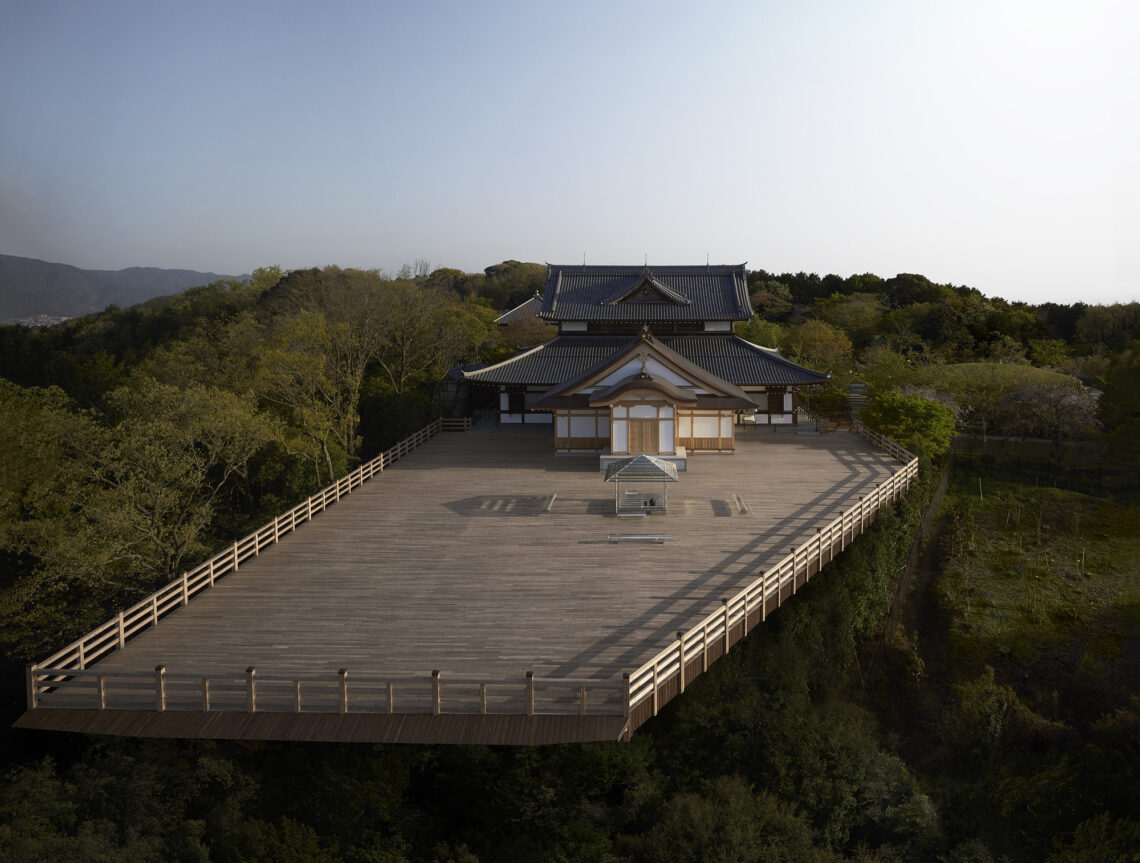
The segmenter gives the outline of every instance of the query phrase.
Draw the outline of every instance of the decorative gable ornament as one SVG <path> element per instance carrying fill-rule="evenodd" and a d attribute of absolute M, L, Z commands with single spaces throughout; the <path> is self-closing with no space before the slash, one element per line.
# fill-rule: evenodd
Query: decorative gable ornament
<path fill-rule="evenodd" d="M 678 305 L 691 305 L 690 299 L 671 289 L 654 277 L 647 267 L 642 272 L 640 280 L 636 282 L 632 288 L 624 289 L 602 300 L 601 305 L 614 305 L 628 303 L 659 303 L 663 302 Z"/>

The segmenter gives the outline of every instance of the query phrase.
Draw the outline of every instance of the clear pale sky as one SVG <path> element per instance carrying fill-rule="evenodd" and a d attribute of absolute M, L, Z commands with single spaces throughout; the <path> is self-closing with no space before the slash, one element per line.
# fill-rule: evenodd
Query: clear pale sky
<path fill-rule="evenodd" d="M 143 265 L 240 274 L 270 263 L 289 268 L 329 264 L 394 271 L 418 258 L 472 272 L 506 259 L 561 263 L 741 263 L 774 271 L 918 273 L 1001 297 L 1036 302 L 1140 300 L 1140 4 L 1118 0 L 826 2 L 224 2 L 0 0 L 0 252 L 108 270 Z"/>

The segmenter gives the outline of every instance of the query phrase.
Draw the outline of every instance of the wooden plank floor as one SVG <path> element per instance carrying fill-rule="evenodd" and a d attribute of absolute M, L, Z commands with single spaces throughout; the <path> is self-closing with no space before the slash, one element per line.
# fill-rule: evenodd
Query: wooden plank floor
<path fill-rule="evenodd" d="M 93 666 L 102 670 L 147 670 L 164 663 L 171 673 L 236 673 L 255 665 L 259 675 L 330 674 L 343 667 L 356 674 L 453 674 L 522 679 L 529 669 L 539 677 L 618 678 L 674 639 L 677 630 L 719 605 L 719 600 L 812 535 L 816 526 L 854 504 L 898 465 L 846 431 L 817 437 L 767 429 L 743 429 L 735 456 L 694 456 L 669 493 L 669 513 L 622 520 L 614 515 L 613 485 L 604 484 L 596 457 L 557 457 L 547 428 L 440 435 L 201 595 Z M 673 539 L 662 544 L 609 543 L 609 533 L 668 533 Z M 750 511 L 742 515 L 733 496 L 740 495 Z M 542 510 L 550 495 L 558 495 L 548 513 Z"/>

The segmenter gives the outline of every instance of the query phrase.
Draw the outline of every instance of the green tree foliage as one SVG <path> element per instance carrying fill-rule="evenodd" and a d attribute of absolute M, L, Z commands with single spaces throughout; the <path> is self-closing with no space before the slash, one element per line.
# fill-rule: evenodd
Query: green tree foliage
<path fill-rule="evenodd" d="M 913 452 L 935 458 L 939 457 L 948 450 L 955 431 L 955 421 L 953 411 L 945 406 L 916 395 L 904 395 L 898 392 L 883 392 L 873 396 L 862 416 L 868 426 L 894 440 Z"/>
<path fill-rule="evenodd" d="M 787 329 L 780 344 L 781 352 L 790 358 L 809 366 L 837 374 L 846 372 L 851 368 L 852 354 L 852 345 L 850 340 L 845 334 L 828 323 L 818 320 L 810 320 Z"/>
<path fill-rule="evenodd" d="M 880 296 L 872 293 L 855 293 L 853 294 L 834 294 L 817 302 L 814 311 L 818 318 L 844 332 L 856 348 L 862 348 L 870 343 L 878 331 L 882 320 L 887 310 L 882 304 Z"/>

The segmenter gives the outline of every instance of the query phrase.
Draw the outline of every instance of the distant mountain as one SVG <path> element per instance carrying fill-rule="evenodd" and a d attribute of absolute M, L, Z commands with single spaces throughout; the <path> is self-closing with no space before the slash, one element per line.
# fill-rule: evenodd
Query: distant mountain
<path fill-rule="evenodd" d="M 214 273 L 144 267 L 134 267 L 116 271 L 104 270 L 86 270 L 68 265 L 15 256 L 0 255 L 0 323 L 8 323 L 38 316 L 59 317 L 75 317 L 102 310 L 109 305 L 129 306 L 154 297 L 175 294 L 189 288 L 232 277 Z"/>

